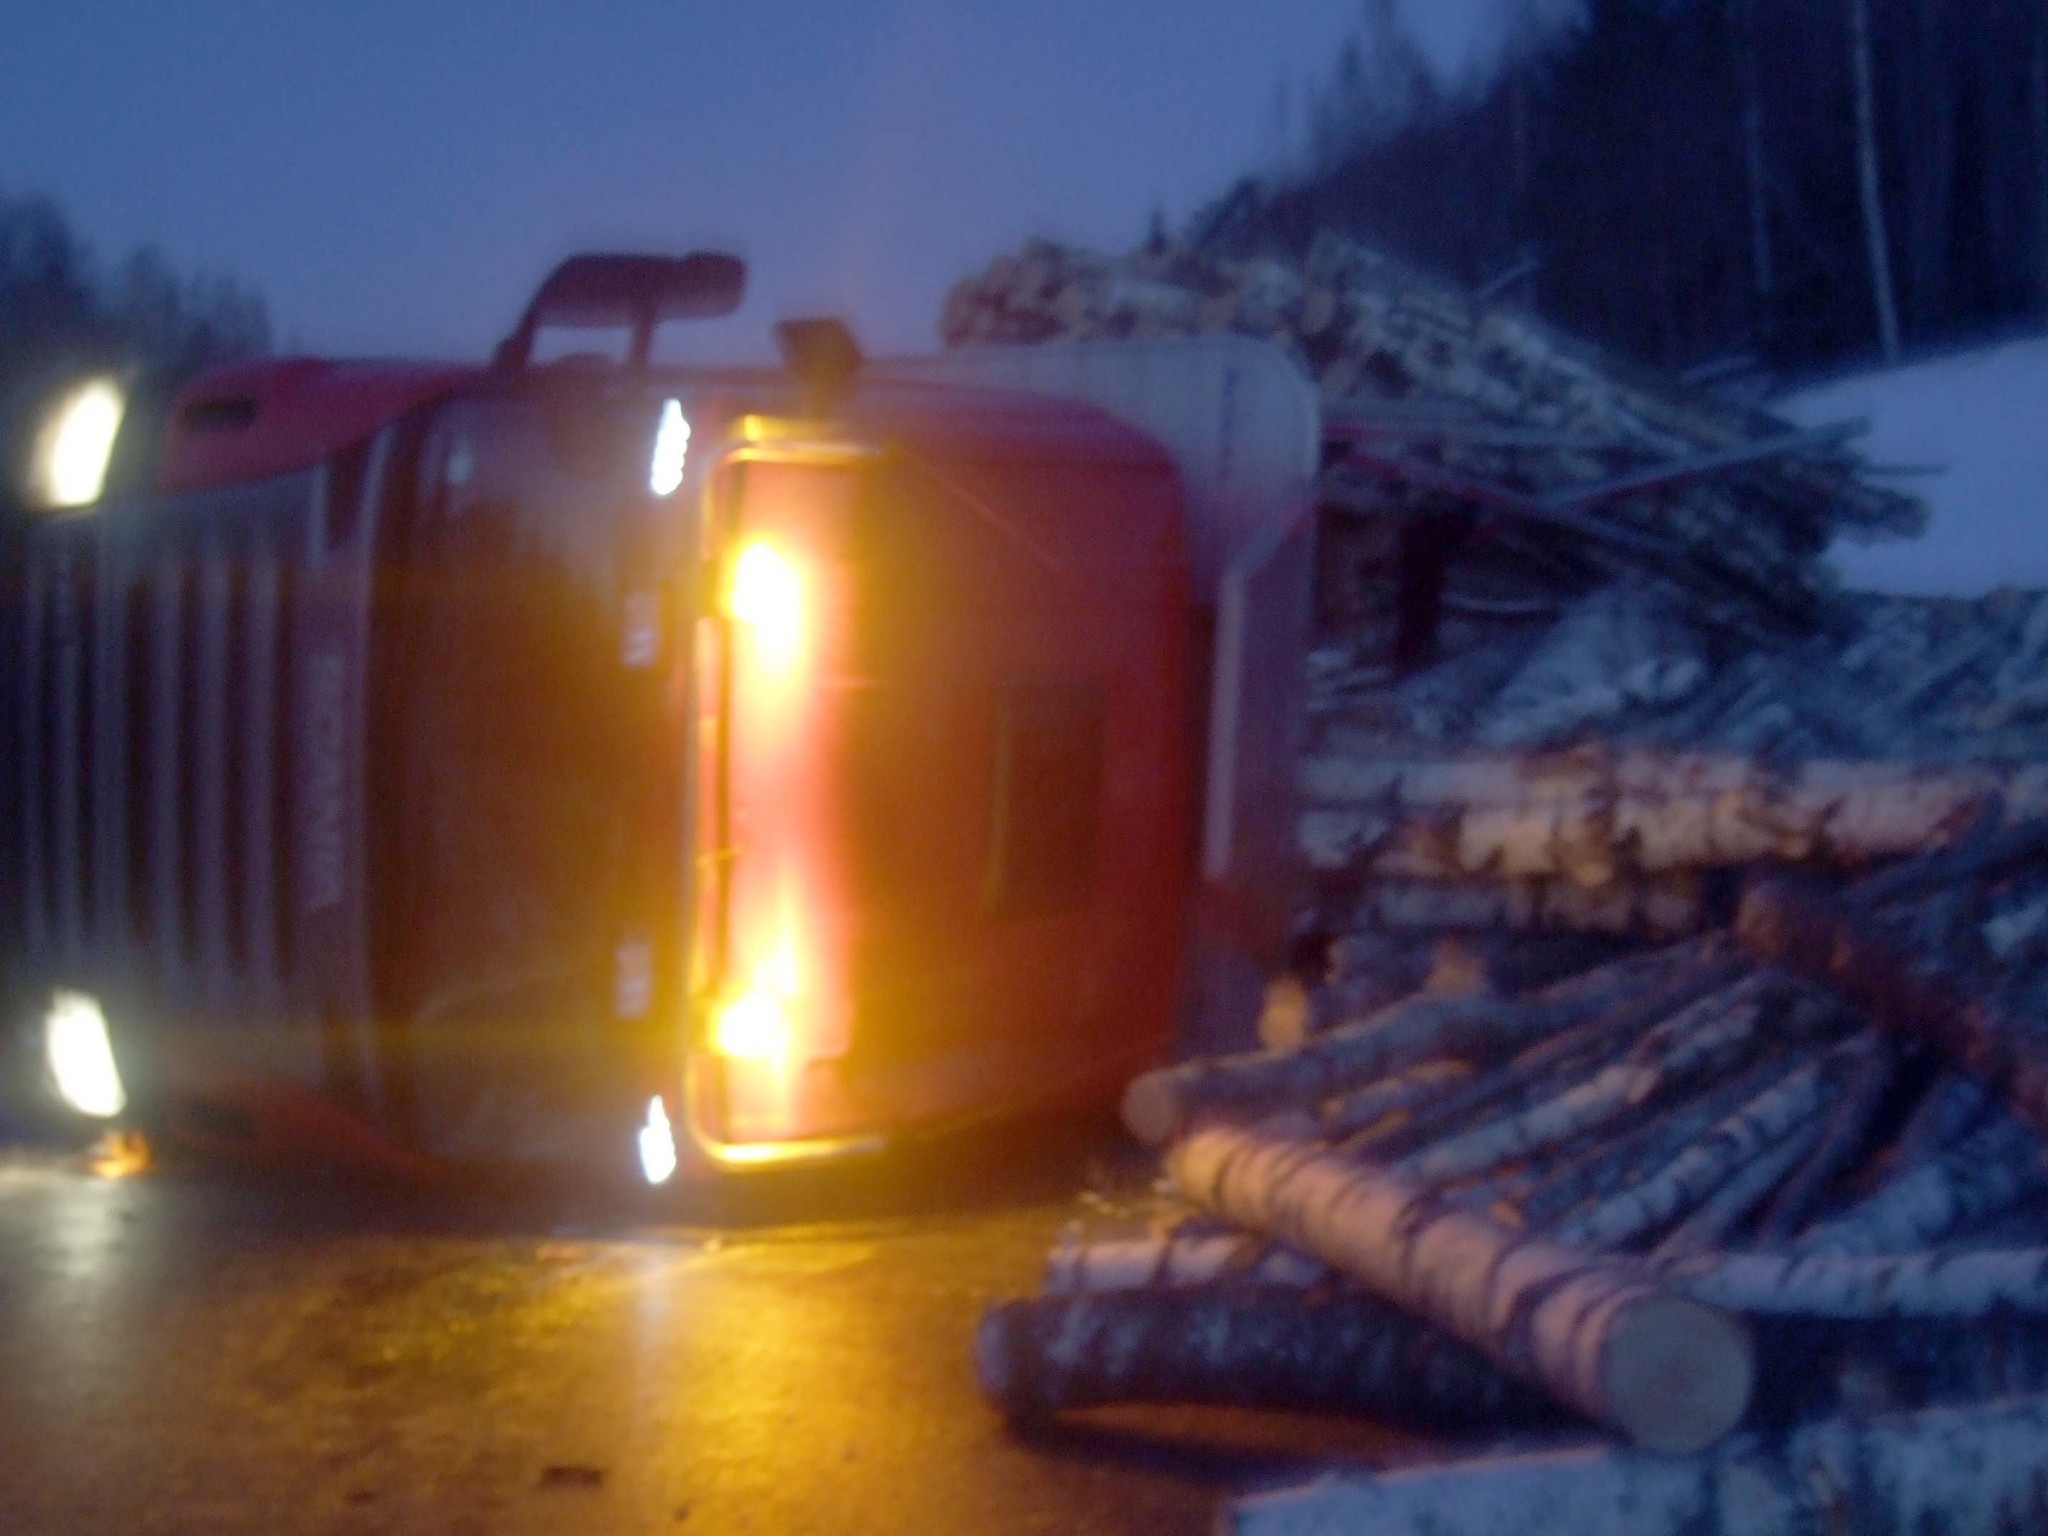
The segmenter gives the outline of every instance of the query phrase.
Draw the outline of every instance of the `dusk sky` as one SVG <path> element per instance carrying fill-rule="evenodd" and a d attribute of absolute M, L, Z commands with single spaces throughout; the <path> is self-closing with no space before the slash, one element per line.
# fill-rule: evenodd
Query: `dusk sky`
<path fill-rule="evenodd" d="M 1153 207 L 1178 222 L 1270 147 L 1276 85 L 1321 74 L 1360 0 L 758 0 L 750 6 L 684 0 L 546 5 L 535 0 L 354 0 L 316 5 L 265 0 L 77 0 L 16 8 L 0 59 L 0 192 L 54 195 L 104 258 L 151 239 L 181 265 L 233 270 L 269 298 L 281 345 L 340 352 L 482 354 L 553 260 L 579 247 L 733 248 L 753 263 L 753 297 L 743 314 L 690 340 L 709 355 L 763 354 L 770 322 L 790 313 L 843 312 L 874 351 L 927 348 L 949 282 L 1034 233 L 1122 248 L 1139 239 Z M 1416 35 L 1447 70 L 1469 60 L 1497 0 L 1403 0 Z"/>

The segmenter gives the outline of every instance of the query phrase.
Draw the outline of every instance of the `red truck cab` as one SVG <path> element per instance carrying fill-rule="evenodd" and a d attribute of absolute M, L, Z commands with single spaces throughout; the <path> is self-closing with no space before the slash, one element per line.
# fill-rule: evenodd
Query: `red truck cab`
<path fill-rule="evenodd" d="M 436 1158 L 634 1164 L 646 1179 L 840 1153 L 963 1118 L 1099 1099 L 1169 1048 L 1181 999 L 1194 864 L 1214 858 L 1216 780 L 1244 802 L 1243 768 L 1273 754 L 1244 741 L 1241 653 L 1219 681 L 1211 647 L 1232 619 L 1206 602 L 1185 457 L 1078 387 L 1057 391 L 943 377 L 961 362 L 857 366 L 837 331 L 797 331 L 787 369 L 665 369 L 646 360 L 652 324 L 700 304 L 706 273 L 645 258 L 578 258 L 555 275 L 491 368 L 276 361 L 217 371 L 185 389 L 164 424 L 153 484 L 25 527 L 18 623 L 12 972 L 18 997 L 96 1007 L 132 1113 L 260 1139 L 294 1108 L 343 1117 L 394 1147 Z M 531 362 L 535 329 L 565 319 L 633 327 L 623 366 Z M 1240 581 L 1277 581 L 1283 607 L 1301 573 L 1263 548 Z M 1253 837 L 1251 817 L 1223 829 L 1224 863 Z"/>

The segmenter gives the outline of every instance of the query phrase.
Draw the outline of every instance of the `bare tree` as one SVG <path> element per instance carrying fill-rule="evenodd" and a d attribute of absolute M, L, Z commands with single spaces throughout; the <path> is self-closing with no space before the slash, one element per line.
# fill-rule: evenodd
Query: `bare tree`
<path fill-rule="evenodd" d="M 1874 95 L 1871 34 L 1867 0 L 1850 0 L 1851 52 L 1856 117 L 1859 189 L 1880 340 L 1886 360 L 1897 360 L 1902 349 L 1883 204 Z"/>
<path fill-rule="evenodd" d="M 1762 91 L 1757 49 L 1755 0 L 1731 0 L 1742 106 L 1743 130 L 1753 285 L 1758 330 L 1768 336 L 1775 312 L 1775 291 L 1763 137 Z"/>

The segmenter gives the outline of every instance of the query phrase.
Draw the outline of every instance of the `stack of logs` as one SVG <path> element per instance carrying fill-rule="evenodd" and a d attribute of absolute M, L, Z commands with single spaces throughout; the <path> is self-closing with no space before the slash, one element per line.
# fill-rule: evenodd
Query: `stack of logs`
<path fill-rule="evenodd" d="M 1164 1154 L 1172 1196 L 1117 1231 L 1070 1231 L 1050 1258 L 1044 1296 L 992 1307 L 976 1341 L 984 1392 L 1022 1420 L 1103 1403 L 1156 1400 L 1338 1407 L 1441 1432 L 1535 1429 L 1575 1416 L 1610 1427 L 1639 1449 L 1599 1460 L 1613 1478 L 1665 1477 L 1655 1453 L 1702 1452 L 1741 1426 L 1780 1432 L 1835 1417 L 2048 1388 L 2048 1031 L 2033 1023 L 2048 971 L 2048 823 L 2008 813 L 1993 785 L 1953 845 L 1848 880 L 1751 872 L 1729 927 L 1627 954 L 1526 991 L 1422 992 L 1364 1015 L 1343 983 L 1310 998 L 1315 1026 L 1294 1045 L 1161 1068 L 1133 1082 L 1123 1104 L 1128 1129 Z M 1884 790 L 1837 798 L 1838 823 L 1810 847 L 1847 853 L 1849 812 L 1883 809 Z M 1735 1442 L 1748 1474 L 1801 1480 L 1767 1437 Z M 1852 1445 L 1863 1458 L 1914 1454 L 1892 1426 Z M 1387 1529 L 1548 1531 L 1549 1525 L 1428 1524 Z"/>

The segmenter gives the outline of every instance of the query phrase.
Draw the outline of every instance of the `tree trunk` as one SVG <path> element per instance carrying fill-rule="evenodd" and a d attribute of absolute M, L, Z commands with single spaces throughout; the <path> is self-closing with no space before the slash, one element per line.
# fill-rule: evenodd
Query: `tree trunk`
<path fill-rule="evenodd" d="M 2048 1055 L 2035 1048 L 2032 1028 L 1941 973 L 1935 965 L 1824 890 L 1773 880 L 1758 883 L 1745 893 L 1738 916 L 1737 936 L 1746 948 L 1766 964 L 1784 964 L 1826 983 L 1885 1028 L 1931 1047 L 1948 1061 L 1979 1078 L 2037 1133 L 2048 1134 Z"/>
<path fill-rule="evenodd" d="M 1856 115 L 1859 195 L 1865 229 L 1868 260 L 1880 342 L 1887 361 L 1897 361 L 1902 348 L 1886 229 L 1876 124 L 1871 36 L 1867 0 L 1850 0 L 1852 72 Z"/>
<path fill-rule="evenodd" d="M 1337 1267 L 1396 1304 L 1461 1338 L 1518 1378 L 1541 1386 L 1561 1402 L 1621 1430 L 1638 1443 L 1669 1451 L 1694 1450 L 1712 1443 L 1734 1426 L 1746 1408 L 1755 1370 L 1749 1337 L 1739 1320 L 1673 1296 L 1640 1278 L 1636 1267 L 1578 1254 L 1441 1200 L 1406 1177 L 1321 1150 L 1236 1128 L 1210 1127 L 1180 1142 L 1169 1155 L 1169 1171 L 1185 1196 L 1241 1225 L 1285 1241 Z"/>
<path fill-rule="evenodd" d="M 1557 1419 L 1557 1409 L 1467 1346 L 1376 1298 L 1355 1294 L 1306 1296 L 1299 1289 L 1233 1286 L 1167 1291 L 1135 1291 L 1043 1298 L 992 1305 L 984 1314 L 975 1341 L 977 1373 L 984 1396 L 1013 1417 L 1029 1420 L 1064 1410 L 1127 1402 L 1227 1404 L 1359 1412 L 1407 1427 L 1451 1431 L 1527 1426 Z"/>
<path fill-rule="evenodd" d="M 1775 978 L 1760 972 L 1683 1009 L 1651 1031 L 1625 1059 L 1523 1111 L 1495 1119 L 1411 1155 L 1401 1166 L 1422 1182 L 1439 1187 L 1563 1143 L 1657 1096 L 1670 1085 L 1723 1066 L 1749 1047 Z"/>
<path fill-rule="evenodd" d="M 2048 768 L 1809 760 L 1788 769 L 1750 758 L 1675 753 L 1645 748 L 1527 755 L 1473 754 L 1438 760 L 1375 763 L 1319 756 L 1303 764 L 1303 852 L 1316 867 L 1400 880 L 1455 881 L 1477 876 L 1496 881 L 1562 879 L 1597 889 L 1689 871 L 1776 861 L 1852 870 L 1883 859 L 1920 855 L 1958 843 L 1997 804 L 2010 822 L 2048 812 Z"/>
<path fill-rule="evenodd" d="M 1171 1233 L 1093 1241 L 1062 1241 L 1048 1257 L 1042 1288 L 1048 1295 L 1069 1295 L 1150 1288 L 1206 1285 L 1226 1280 L 1269 1287 L 1307 1288 L 1331 1278 L 1328 1266 L 1288 1248 L 1249 1235 L 1209 1234 L 1186 1237 Z"/>
<path fill-rule="evenodd" d="M 1767 340 L 1773 331 L 1776 305 L 1771 236 L 1769 224 L 1761 78 L 1757 49 L 1755 0 L 1734 0 L 1734 20 L 1742 103 L 1744 153 L 1753 284 L 1757 334 Z"/>
<path fill-rule="evenodd" d="M 2048 1399 L 2029 1397 L 1866 1420 L 1840 1417 L 1802 1426 L 1781 1440 L 1742 1436 L 1703 1458 L 1678 1459 L 1600 1445 L 1475 1460 L 1370 1476 L 1327 1477 L 1300 1489 L 1242 1499 L 1224 1510 L 1215 1528 L 1228 1536 L 1327 1536 L 1339 1532 L 1371 1532 L 1375 1536 L 1707 1536 L 1806 1536 L 1820 1532 L 1859 1536 L 1993 1536 L 2041 1529 L 2048 1468 Z"/>
<path fill-rule="evenodd" d="M 1757 1240 L 1768 1243 L 1789 1237 L 1798 1230 L 1826 1196 L 1834 1181 L 1855 1163 L 1891 1093 L 1899 1071 L 1903 1052 L 1889 1042 L 1880 1041 L 1865 1061 L 1811 1153 L 1784 1184 L 1757 1225 Z"/>
<path fill-rule="evenodd" d="M 2032 1130 L 2004 1116 L 1933 1159 L 1907 1168 L 1876 1192 L 1833 1219 L 1809 1229 L 1798 1242 L 1797 1251 L 1808 1254 L 1846 1255 L 1902 1252 L 1925 1248 L 2048 1188 L 2041 1144 Z"/>
<path fill-rule="evenodd" d="M 1794 1253 L 1704 1253 L 1659 1266 L 1658 1274 L 1671 1286 L 1701 1300 L 1747 1313 L 1852 1318 L 1921 1317 L 1981 1317 L 1997 1312 L 2048 1314 L 2048 1248 L 1920 1252 L 1879 1256 Z"/>
<path fill-rule="evenodd" d="M 1813 1151 L 1822 1129 L 1812 1122 L 1797 1128 L 1777 1146 L 1721 1185 L 1683 1222 L 1660 1241 L 1651 1254 L 1653 1261 L 1673 1260 L 1718 1247 Z"/>
<path fill-rule="evenodd" d="M 1127 1087 L 1122 1104 L 1123 1123 L 1146 1145 L 1160 1146 L 1184 1131 L 1201 1111 L 1245 1111 L 1281 1104 L 1311 1104 L 1436 1056 L 1505 1051 L 1563 1026 L 1571 1016 L 1562 1011 L 1479 995 L 1478 997 L 1420 997 L 1396 1005 L 1358 1024 L 1338 1028 L 1290 1049 L 1199 1060 L 1142 1074 Z"/>
<path fill-rule="evenodd" d="M 1831 1099 L 1836 1084 L 1831 1069 L 1843 1066 L 1859 1042 L 1851 1042 L 1819 1060 L 1809 1061 L 1716 1126 L 1703 1141 L 1683 1152 L 1642 1183 L 1613 1196 L 1559 1226 L 1559 1241 L 1598 1250 L 1622 1247 L 1693 1208 L 1721 1184 L 1794 1133 Z"/>

